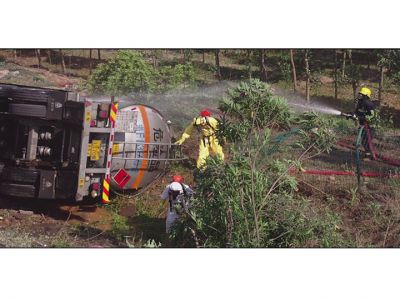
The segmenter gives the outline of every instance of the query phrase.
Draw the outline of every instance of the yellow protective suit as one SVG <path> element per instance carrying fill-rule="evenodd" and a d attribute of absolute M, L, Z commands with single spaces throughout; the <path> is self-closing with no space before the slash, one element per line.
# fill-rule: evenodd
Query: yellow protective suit
<path fill-rule="evenodd" d="M 190 137 L 194 128 L 197 128 L 201 136 L 199 143 L 199 150 L 197 162 L 197 168 L 201 169 L 205 166 L 205 161 L 210 154 L 210 152 L 217 155 L 222 160 L 224 160 L 224 155 L 223 150 L 218 141 L 215 134 L 218 126 L 218 122 L 215 118 L 211 117 L 200 117 L 194 118 L 184 131 L 180 139 L 175 143 L 179 145 L 184 144 L 184 141 Z"/>

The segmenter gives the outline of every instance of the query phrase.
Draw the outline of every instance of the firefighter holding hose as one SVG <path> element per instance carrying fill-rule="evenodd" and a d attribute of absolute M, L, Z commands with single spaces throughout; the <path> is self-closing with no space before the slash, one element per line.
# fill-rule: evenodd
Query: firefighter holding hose
<path fill-rule="evenodd" d="M 355 100 L 355 112 L 346 113 L 341 113 L 348 118 L 351 118 L 357 121 L 358 125 L 358 128 L 364 127 L 362 135 L 362 144 L 365 150 L 365 157 L 375 159 L 372 147 L 372 142 L 375 131 L 375 126 L 374 121 L 377 116 L 376 106 L 371 100 L 371 90 L 366 87 L 362 87 L 359 92 Z"/>
<path fill-rule="evenodd" d="M 201 111 L 200 116 L 196 117 L 187 127 L 184 131 L 180 139 L 175 143 L 179 145 L 184 144 L 184 141 L 190 137 L 194 128 L 197 129 L 201 136 L 199 143 L 199 150 L 197 162 L 197 168 L 200 169 L 204 168 L 207 158 L 210 154 L 210 152 L 217 155 L 221 160 L 224 160 L 224 155 L 223 150 L 217 139 L 216 134 L 218 122 L 215 118 L 211 117 L 211 113 L 205 109 Z"/>

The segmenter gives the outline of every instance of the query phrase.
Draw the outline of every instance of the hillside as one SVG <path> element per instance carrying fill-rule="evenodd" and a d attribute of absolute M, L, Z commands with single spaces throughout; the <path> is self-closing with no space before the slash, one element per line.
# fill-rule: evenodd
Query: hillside
<path fill-rule="evenodd" d="M 172 246 L 164 233 L 167 204 L 159 196 L 172 174 L 182 174 L 189 185 L 196 186 L 193 174 L 194 164 L 197 154 L 197 141 L 193 139 L 182 147 L 189 159 L 181 165 L 175 164 L 169 167 L 164 177 L 156 181 L 138 195 L 115 196 L 111 205 L 105 208 L 92 203 L 77 205 L 72 203 L 0 199 L 0 246 L 9 247 L 104 247 L 149 246 L 148 242 L 153 240 L 163 246 Z M 337 219 L 337 231 L 349 242 L 344 246 L 357 247 L 396 247 L 400 245 L 399 232 L 400 212 L 397 205 L 400 186 L 398 180 L 385 178 L 365 178 L 365 191 L 356 191 L 356 178 L 333 174 L 329 176 L 300 173 L 295 176 L 298 180 L 298 195 L 307 200 L 312 214 L 325 213 Z M 257 52 L 245 50 L 222 50 L 219 55 L 221 79 L 217 77 L 214 51 L 161 50 L 141 50 L 148 63 L 156 69 L 162 66 L 174 66 L 181 63 L 193 64 L 193 85 L 182 80 L 176 88 L 158 92 L 134 92 L 121 96 L 123 100 L 147 104 L 156 108 L 171 121 L 176 138 L 193 117 L 205 106 L 215 114 L 219 113 L 218 106 L 219 100 L 226 95 L 226 91 L 249 77 L 260 77 Z M 61 64 L 58 50 L 41 51 L 40 68 L 35 51 L 17 50 L 17 58 L 13 50 L 0 50 L 0 82 L 46 87 L 66 88 L 84 93 L 89 93 L 85 84 L 96 66 L 115 56 L 116 50 L 101 50 L 99 59 L 98 51 L 93 50 L 91 59 L 87 50 L 64 50 L 64 72 Z M 338 99 L 334 100 L 334 87 L 331 67 L 324 58 L 328 51 L 315 52 L 311 65 L 314 70 L 310 93 L 310 101 L 319 105 L 346 111 L 353 110 L 353 91 L 351 82 L 341 82 L 338 91 Z M 303 69 L 303 63 L 299 53 L 296 63 L 298 74 L 298 91 L 293 94 L 289 63 L 286 56 L 282 56 L 282 50 L 267 50 L 265 60 L 267 79 L 276 95 L 282 96 L 290 103 L 303 103 L 306 96 L 306 75 Z M 377 139 L 377 151 L 397 159 L 400 118 L 400 103 L 396 85 L 389 82 L 384 91 L 380 107 L 384 117 L 393 117 L 394 126 Z M 348 147 L 337 146 L 332 152 L 315 157 L 306 162 L 303 167 L 307 170 L 326 170 L 347 171 L 355 169 L 354 151 Z M 363 53 L 353 53 L 353 63 L 360 66 L 360 83 L 371 87 L 376 98 L 379 79 L 379 71 L 372 61 L 366 62 Z M 365 171 L 383 173 L 398 173 L 398 167 L 380 162 L 366 162 L 363 166 Z M 347 130 L 338 137 L 351 146 L 354 141 L 351 122 L 342 121 L 341 125 Z M 299 153 L 291 148 L 278 154 L 284 157 L 296 157 Z M 274 136 L 281 136 L 282 132 L 275 130 Z M 314 247 L 312 241 L 302 246 Z"/>

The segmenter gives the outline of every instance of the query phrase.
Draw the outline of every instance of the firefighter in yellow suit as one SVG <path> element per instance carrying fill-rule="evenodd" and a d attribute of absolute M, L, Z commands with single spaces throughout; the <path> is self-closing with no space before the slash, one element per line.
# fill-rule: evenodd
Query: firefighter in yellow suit
<path fill-rule="evenodd" d="M 214 118 L 213 118 L 208 110 L 202 110 L 199 117 L 194 118 L 184 131 L 180 139 L 175 143 L 179 145 L 184 144 L 184 141 L 190 137 L 194 128 L 198 130 L 201 136 L 199 143 L 199 150 L 197 162 L 197 168 L 201 170 L 204 166 L 207 158 L 210 154 L 210 152 L 217 155 L 222 160 L 224 160 L 224 155 L 223 150 L 217 139 L 216 134 L 215 135 L 218 125 L 218 121 Z"/>

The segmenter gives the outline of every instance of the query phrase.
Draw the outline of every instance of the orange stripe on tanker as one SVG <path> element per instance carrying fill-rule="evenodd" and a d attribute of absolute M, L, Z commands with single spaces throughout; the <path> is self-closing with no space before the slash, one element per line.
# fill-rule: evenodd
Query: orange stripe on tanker
<path fill-rule="evenodd" d="M 148 149 L 148 144 L 144 144 L 144 157 L 139 168 L 139 171 L 137 176 L 134 182 L 131 187 L 133 189 L 137 189 L 142 181 L 143 179 L 144 173 L 147 168 L 148 164 L 148 159 L 147 159 L 149 154 Z M 138 106 L 139 109 L 142 117 L 144 130 L 144 135 L 145 143 L 150 143 L 150 129 L 149 120 L 147 115 L 146 108 L 143 106 Z"/>

